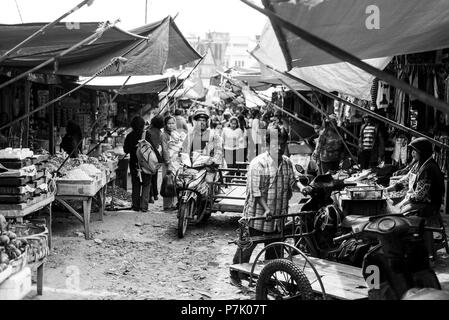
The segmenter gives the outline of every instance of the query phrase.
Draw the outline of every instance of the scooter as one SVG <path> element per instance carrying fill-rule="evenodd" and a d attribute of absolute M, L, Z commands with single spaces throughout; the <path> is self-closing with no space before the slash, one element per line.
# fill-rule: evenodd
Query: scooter
<path fill-rule="evenodd" d="M 206 222 L 212 213 L 208 207 L 211 190 L 208 182 L 216 182 L 218 177 L 218 166 L 214 164 L 215 165 L 203 165 L 191 167 L 186 165 L 179 169 L 175 177 L 178 194 L 178 238 L 184 238 L 188 226 L 190 222 L 196 224 Z M 207 180 L 212 176 L 212 181 Z"/>
<path fill-rule="evenodd" d="M 369 299 L 376 300 L 397 300 L 402 298 L 407 291 L 413 288 L 432 288 L 441 290 L 441 286 L 435 273 L 431 268 L 429 262 L 429 256 L 425 246 L 424 233 L 436 230 L 425 226 L 425 220 L 414 216 L 394 215 L 371 217 L 360 217 L 354 216 L 346 223 L 352 227 L 352 232 L 333 239 L 336 243 L 348 241 L 352 239 L 361 239 L 369 243 L 376 243 L 363 258 L 362 272 L 365 280 L 369 287 Z"/>
<path fill-rule="evenodd" d="M 330 175 L 319 175 L 308 184 L 311 188 L 309 194 L 311 197 L 306 200 L 305 204 L 301 207 L 302 216 L 297 218 L 296 224 L 298 225 L 296 233 L 301 235 L 294 239 L 296 246 L 313 257 L 337 260 L 342 249 L 333 243 L 333 238 L 344 232 L 341 227 L 344 216 L 332 194 L 336 191 L 340 191 L 347 187 L 356 185 L 353 183 L 345 183 L 344 181 L 335 179 Z M 357 259 L 360 264 L 362 259 Z M 351 261 L 346 262 L 351 264 Z M 296 169 L 299 171 L 300 167 Z"/>

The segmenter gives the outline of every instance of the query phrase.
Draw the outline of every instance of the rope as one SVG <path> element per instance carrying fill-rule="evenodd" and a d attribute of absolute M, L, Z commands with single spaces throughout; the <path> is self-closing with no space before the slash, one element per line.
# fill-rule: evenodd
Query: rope
<path fill-rule="evenodd" d="M 23 24 L 23 20 L 20 8 L 18 3 L 17 0 L 15 0 L 15 2 L 18 12 L 22 25 Z"/>
<path fill-rule="evenodd" d="M 237 233 L 238 239 L 236 242 L 237 246 L 243 251 L 248 249 L 253 246 L 253 242 L 251 239 L 249 225 L 249 219 L 243 218 L 239 220 L 239 227 L 236 231 Z"/>

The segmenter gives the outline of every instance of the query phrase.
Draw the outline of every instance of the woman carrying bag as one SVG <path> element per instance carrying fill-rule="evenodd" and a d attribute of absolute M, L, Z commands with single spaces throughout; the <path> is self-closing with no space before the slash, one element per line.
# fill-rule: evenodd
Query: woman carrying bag
<path fill-rule="evenodd" d="M 148 212 L 151 183 L 151 175 L 143 172 L 140 167 L 137 152 L 139 142 L 145 134 L 145 140 L 149 142 L 149 133 L 144 131 L 145 123 L 144 119 L 138 115 L 132 120 L 131 125 L 133 131 L 127 135 L 124 144 L 124 151 L 126 154 L 130 154 L 130 159 L 129 164 L 132 183 L 132 210 L 137 212 L 139 211 Z"/>
<path fill-rule="evenodd" d="M 181 133 L 177 132 L 176 118 L 172 116 L 165 117 L 165 124 L 164 131 L 162 134 L 162 150 L 164 162 L 163 169 L 163 181 L 160 192 L 163 197 L 163 207 L 165 211 L 176 210 L 175 204 L 177 197 L 175 190 L 175 183 L 174 178 L 176 173 L 180 167 L 181 163 L 179 158 L 179 154 L 184 140 Z"/>

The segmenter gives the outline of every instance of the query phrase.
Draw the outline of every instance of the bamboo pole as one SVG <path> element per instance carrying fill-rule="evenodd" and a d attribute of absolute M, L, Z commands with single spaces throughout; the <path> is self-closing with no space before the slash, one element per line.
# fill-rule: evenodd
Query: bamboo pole
<path fill-rule="evenodd" d="M 244 3 L 263 14 L 269 17 L 270 19 L 289 31 L 320 49 L 343 61 L 347 62 L 365 71 L 386 82 L 425 103 L 432 106 L 443 113 L 449 113 L 449 105 L 424 92 L 398 79 L 394 76 L 378 69 L 368 64 L 351 54 L 318 37 L 295 25 L 285 20 L 271 11 L 261 8 L 254 4 L 246 0 L 240 0 Z"/>
<path fill-rule="evenodd" d="M 30 36 L 20 43 L 8 51 L 0 57 L 0 64 L 13 54 L 17 52 L 19 49 L 23 47 L 32 40 L 38 36 L 45 33 L 46 30 L 51 28 L 68 16 L 77 11 L 86 5 L 91 6 L 94 1 L 95 0 L 84 0 L 75 7 L 64 14 L 58 18 L 54 21 L 44 26 Z"/>
<path fill-rule="evenodd" d="M 256 92 L 255 93 L 261 100 L 270 105 L 276 109 L 279 110 L 288 115 L 292 118 L 312 128 L 314 128 L 313 124 L 310 123 L 300 118 L 281 108 L 275 104 L 261 96 Z M 220 72 L 217 72 L 220 74 L 225 78 L 230 81 L 233 85 L 243 88 L 243 85 L 239 84 L 228 76 Z"/>
<path fill-rule="evenodd" d="M 205 55 L 201 57 L 201 58 L 192 69 L 186 78 L 182 80 L 179 84 L 169 91 L 166 96 L 167 97 L 167 101 L 163 107 L 161 109 L 156 116 L 160 115 L 165 108 L 170 104 L 170 95 L 175 89 L 176 87 L 176 91 L 172 94 L 174 95 L 176 94 L 184 83 L 192 74 L 198 67 L 205 58 L 206 57 L 206 53 Z"/>
<path fill-rule="evenodd" d="M 120 20 L 116 20 L 116 21 L 112 23 L 106 22 L 106 24 L 98 29 L 95 33 L 81 41 L 64 51 L 60 53 L 55 57 L 51 58 L 37 66 L 21 74 L 10 80 L 0 84 L 0 89 L 1 89 L 25 77 L 29 74 L 37 71 L 50 64 L 56 62 L 60 58 L 77 49 L 84 45 L 96 40 L 101 37 L 104 32 L 114 27 Z"/>
<path fill-rule="evenodd" d="M 349 155 L 354 162 L 357 162 L 357 158 L 353 155 L 348 146 L 345 140 L 340 133 L 336 124 L 331 121 L 330 122 L 331 125 L 338 135 L 342 142 Z M 305 97 L 302 94 L 295 90 L 284 81 L 280 79 L 290 90 L 308 105 L 314 109 L 317 110 L 322 110 L 320 109 L 315 107 L 312 102 L 311 102 Z M 323 113 L 328 121 L 330 119 L 329 115 L 323 111 Z"/>
<path fill-rule="evenodd" d="M 398 129 L 408 133 L 416 137 L 422 137 L 427 139 L 433 144 L 446 149 L 449 149 L 449 146 L 438 141 L 426 135 L 414 130 L 399 124 L 396 122 L 387 118 L 383 117 L 368 109 L 366 109 L 339 97 L 328 92 L 304 80 L 294 76 L 289 73 L 280 71 L 275 68 L 264 63 L 257 57 L 252 53 L 250 54 L 260 63 L 273 72 L 286 77 L 290 79 L 301 83 L 316 91 L 317 91 L 330 98 L 352 107 L 365 114 L 367 114 L 376 119 L 392 126 Z"/>

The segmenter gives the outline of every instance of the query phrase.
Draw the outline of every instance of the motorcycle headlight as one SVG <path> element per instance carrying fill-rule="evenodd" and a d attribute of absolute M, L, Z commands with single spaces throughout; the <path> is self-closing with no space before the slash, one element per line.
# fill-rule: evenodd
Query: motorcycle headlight
<path fill-rule="evenodd" d="M 383 219 L 383 220 L 379 222 L 379 230 L 383 232 L 387 232 L 393 230 L 396 225 L 396 223 L 394 220 L 390 219 L 386 218 L 388 219 Z"/>

